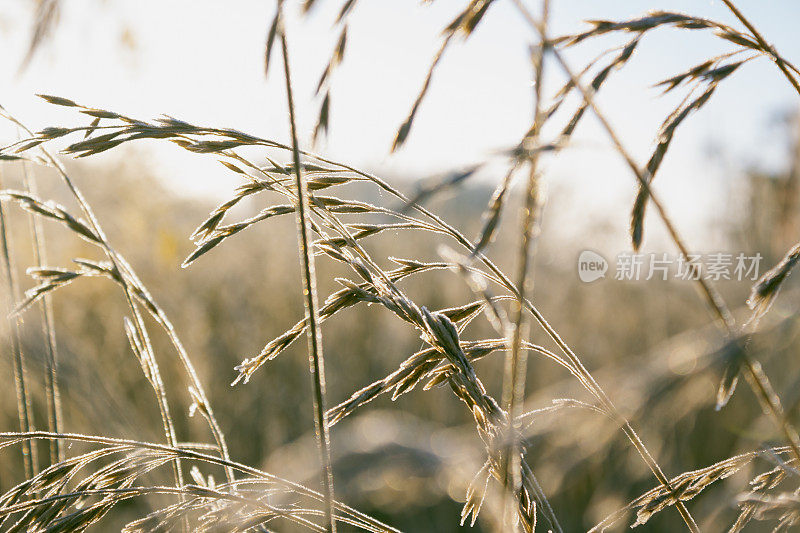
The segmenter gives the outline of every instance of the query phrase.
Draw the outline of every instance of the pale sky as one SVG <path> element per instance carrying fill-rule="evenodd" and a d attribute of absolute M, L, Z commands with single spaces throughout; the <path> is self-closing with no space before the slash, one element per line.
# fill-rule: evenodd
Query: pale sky
<path fill-rule="evenodd" d="M 275 2 L 243 0 L 62 0 L 61 23 L 24 73 L 16 73 L 30 35 L 32 0 L 0 0 L 0 102 L 34 128 L 77 123 L 78 116 L 55 112 L 33 94 L 48 93 L 147 119 L 166 113 L 189 122 L 235 128 L 285 142 L 288 131 L 285 98 L 279 70 L 266 81 L 263 74 L 263 47 Z M 334 78 L 330 139 L 315 150 L 384 175 L 420 178 L 486 159 L 498 150 L 512 146 L 529 126 L 531 111 L 531 69 L 527 51 L 534 37 L 508 0 L 498 0 L 470 41 L 453 45 L 444 58 L 406 146 L 397 155 L 388 153 L 395 131 L 408 112 L 439 43 L 441 30 L 466 3 L 441 0 L 430 5 L 411 0 L 360 0 L 351 19 L 346 60 Z M 657 180 L 673 212 L 696 211 L 714 204 L 729 171 L 752 165 L 780 167 L 784 139 L 773 119 L 778 112 L 797 106 L 798 98 L 776 67 L 764 58 L 743 67 L 719 89 L 712 103 L 682 126 Z M 639 161 L 646 162 L 659 124 L 680 99 L 678 95 L 662 98 L 652 84 L 686 69 L 727 48 L 708 34 L 661 30 L 646 37 L 629 66 L 610 81 L 599 100 Z M 576 147 L 547 164 L 550 188 L 567 187 L 578 197 L 598 206 L 633 197 L 634 183 L 596 124 L 586 120 L 576 138 Z M 321 0 L 310 18 L 292 17 L 288 28 L 303 143 L 308 146 L 319 103 L 310 106 L 313 89 L 338 35 L 331 26 L 341 1 Z M 737 25 L 720 1 L 553 0 L 553 34 L 582 29 L 582 20 L 593 18 L 628 19 L 649 9 L 683 11 Z M 212 166 L 174 148 L 145 142 L 140 148 L 153 168 L 174 188 L 219 194 L 234 182 Z M 788 59 L 800 64 L 800 40 L 796 36 L 800 5 L 796 0 L 738 0 L 739 7 Z M 587 44 L 569 54 L 575 69 L 616 41 L 606 40 Z M 555 89 L 564 80 L 556 68 L 548 69 L 546 89 Z M 722 148 L 726 161 L 708 154 L 710 145 Z M 289 0 L 291 13 L 299 2 Z M 124 151 L 102 157 L 113 159 Z"/>

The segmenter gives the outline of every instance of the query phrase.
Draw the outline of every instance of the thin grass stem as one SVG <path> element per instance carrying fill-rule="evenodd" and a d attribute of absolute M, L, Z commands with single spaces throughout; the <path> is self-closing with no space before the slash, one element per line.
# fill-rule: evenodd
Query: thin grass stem
<path fill-rule="evenodd" d="M 516 285 L 518 297 L 511 305 L 511 329 L 509 333 L 510 349 L 507 350 L 503 383 L 503 404 L 509 414 L 509 436 L 510 442 L 505 455 L 506 467 L 506 483 L 507 491 L 503 522 L 505 528 L 517 529 L 517 525 L 509 521 L 513 515 L 514 506 L 518 506 L 518 491 L 522 481 L 521 474 L 522 459 L 519 441 L 520 417 L 524 400 L 527 369 L 527 349 L 522 346 L 523 339 L 528 337 L 528 330 L 522 301 L 528 296 L 532 275 L 529 271 L 535 240 L 534 229 L 537 222 L 540 199 L 540 193 L 538 169 L 538 152 L 534 152 L 529 161 L 529 172 L 520 224 L 520 248 L 518 252 Z M 533 126 L 531 130 L 530 140 L 534 145 L 538 144 L 540 131 L 544 118 L 542 111 L 542 87 L 544 80 L 544 59 L 548 43 L 546 30 L 549 18 L 549 0 L 542 0 L 542 33 L 540 42 L 532 54 L 534 65 L 534 97 Z"/>
<path fill-rule="evenodd" d="M 33 419 L 32 403 L 29 389 L 27 385 L 25 359 L 21 344 L 20 330 L 21 322 L 18 316 L 13 316 L 6 311 L 10 328 L 10 345 L 13 363 L 18 415 L 21 431 L 35 431 Z M 15 280 L 13 260 L 9 243 L 9 236 L 5 213 L 0 201 L 0 251 L 2 255 L 2 264 L 6 281 L 6 293 L 9 304 L 9 311 L 12 307 L 18 293 Z M 29 442 L 23 445 L 23 462 L 26 475 L 30 478 L 37 474 L 38 470 L 37 450 L 34 444 Z M 2 178 L 0 174 L 0 188 L 2 188 Z"/>
<path fill-rule="evenodd" d="M 304 300 L 307 325 L 308 351 L 314 398 L 315 422 L 325 498 L 325 519 L 331 533 L 337 532 L 333 509 L 334 491 L 330 439 L 327 418 L 326 387 L 322 338 L 319 322 L 319 317 L 314 254 L 312 250 L 309 223 L 309 195 L 307 185 L 302 176 L 296 122 L 287 39 L 285 27 L 281 27 L 279 31 L 282 51 L 284 76 L 289 112 L 295 183 L 297 194 L 297 207 L 298 241 L 302 267 Z"/>
<path fill-rule="evenodd" d="M 52 302 L 49 294 L 45 294 L 40 301 L 39 305 L 46 348 L 45 361 L 45 386 L 49 431 L 56 433 L 62 432 L 62 413 L 58 380 L 58 351 Z M 40 218 L 31 213 L 29 216 L 31 236 L 33 245 L 33 258 L 37 267 L 42 267 L 48 264 L 45 237 Z M 62 440 L 49 440 L 50 462 L 54 464 L 64 460 L 65 456 Z M 23 160 L 22 165 L 25 189 L 32 194 L 37 194 L 36 180 L 27 163 Z"/>

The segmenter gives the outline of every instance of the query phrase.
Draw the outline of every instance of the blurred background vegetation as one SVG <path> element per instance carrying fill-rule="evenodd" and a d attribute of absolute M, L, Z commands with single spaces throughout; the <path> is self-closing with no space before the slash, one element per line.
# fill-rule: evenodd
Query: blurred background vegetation
<path fill-rule="evenodd" d="M 69 165 L 110 237 L 171 317 L 206 386 L 234 459 L 313 486 L 317 474 L 306 344 L 301 340 L 255 375 L 248 384 L 231 387 L 237 364 L 303 318 L 294 218 L 286 216 L 246 230 L 182 271 L 179 264 L 194 249 L 187 237 L 217 204 L 205 196 L 177 194 L 178 188 L 146 162 L 148 153 L 127 149 L 122 157 Z M 576 263 L 581 247 L 570 237 L 577 232 L 606 253 L 619 241 L 619 212 L 579 220 L 570 207 L 576 192 L 555 184 L 549 196 L 536 258 L 534 300 L 563 338 L 574 348 L 623 412 L 634 420 L 643 438 L 668 474 L 674 475 L 780 439 L 748 391 L 741 390 L 720 413 L 713 410 L 723 357 L 722 339 L 697 298 L 693 284 L 683 281 L 615 281 L 611 270 L 605 279 L 586 285 L 577 280 Z M 446 387 L 402 395 L 395 403 L 384 395 L 332 429 L 337 498 L 405 531 L 454 531 L 466 487 L 483 460 L 483 446 L 475 434 L 472 419 Z M 121 328 L 126 309 L 119 290 L 104 279 L 83 279 L 55 293 L 55 306 L 65 431 L 163 441 L 157 408 Z M 575 409 L 537 415 L 529 431 L 528 459 L 567 531 L 585 530 L 654 485 L 650 474 L 620 432 L 599 415 Z M 720 203 L 731 211 L 714 213 L 715 250 L 763 254 L 762 270 L 776 263 L 796 240 L 800 214 L 800 153 L 796 117 L 775 125 L 788 147 L 782 170 L 753 169 L 730 178 Z M 366 310 L 362 304 L 323 324 L 331 406 L 392 371 L 421 345 L 417 335 L 385 310 Z M 790 420 L 800 420 L 800 376 L 796 281 L 792 279 L 752 344 L 785 404 Z M 738 515 L 733 502 L 752 475 L 765 469 L 763 462 L 704 492 L 690 504 L 708 531 L 723 531 Z M 434 198 L 429 207 L 469 236 L 480 231 L 479 216 L 492 192 L 491 185 L 478 181 Z M 554 398 L 587 398 L 563 369 L 532 355 L 528 370 L 526 410 L 548 408 Z M 413 300 L 432 309 L 454 306 L 475 299 L 462 280 L 449 272 L 435 272 L 403 283 Z M 437 237 L 387 232 L 364 243 L 387 266 L 389 256 L 437 261 Z M 22 337 L 35 403 L 35 420 L 44 422 L 44 345 L 37 313 L 27 313 Z M 153 340 L 174 413 L 190 410 L 183 374 L 165 337 L 155 333 Z M 18 277 L 25 288 L 33 285 L 23 272 L 33 261 L 27 215 L 9 205 L 9 227 Z M 50 266 L 68 266 L 74 257 L 98 258 L 93 249 L 52 224 L 46 227 Z M 0 364 L 0 429 L 18 427 L 10 358 L 3 343 Z M 512 269 L 516 246 L 515 217 L 508 215 L 488 252 L 505 272 Z M 0 449 L 0 493 L 24 478 L 18 449 Z M 150 510 L 146 499 L 127 502 L 97 529 L 112 530 Z M 503 356 L 496 353 L 477 364 L 491 395 L 500 396 Z M 747 282 L 723 282 L 718 285 L 737 315 L 746 319 Z M 206 441 L 210 438 L 201 419 L 175 416 L 181 441 Z M 682 526 L 677 513 L 660 513 L 641 529 L 678 532 Z M 68 197 L 48 172 L 36 170 L 42 196 L 67 201 Z M 322 258 L 319 263 L 322 297 L 340 288 L 329 280 L 344 272 Z M 4 187 L 21 188 L 21 170 L 17 164 L 0 167 Z M 477 320 L 464 335 L 468 339 L 497 337 L 487 324 Z M 242 218 L 256 213 L 264 204 L 261 198 L 243 202 L 235 213 Z M 416 176 L 396 174 L 390 181 L 413 193 Z M 369 201 L 384 201 L 352 184 L 347 186 L 353 195 Z M 550 346 L 539 330 L 533 328 L 532 341 Z M 482 517 L 473 530 L 490 529 Z"/>
<path fill-rule="evenodd" d="M 171 316 L 199 370 L 236 459 L 297 480 L 314 480 L 316 470 L 305 344 L 299 341 L 245 384 L 230 388 L 237 364 L 302 318 L 293 217 L 287 216 L 243 232 L 183 271 L 178 266 L 192 248 L 187 236 L 215 205 L 206 201 L 178 197 L 166 189 L 133 151 L 119 164 L 80 164 L 71 167 L 109 234 Z M 538 251 L 534 293 L 538 305 L 625 411 L 637 422 L 646 441 L 667 470 L 673 474 L 747 450 L 772 432 L 748 392 L 739 393 L 721 413 L 714 412 L 714 394 L 720 370 L 720 339 L 686 281 L 615 281 L 611 270 L 605 279 L 590 285 L 579 282 L 576 272 L 577 253 L 554 229 L 545 227 Z M 451 530 L 468 481 L 479 466 L 481 447 L 465 411 L 445 387 L 403 395 L 394 403 L 383 396 L 332 429 L 338 497 L 405 530 Z M 55 299 L 65 425 L 68 431 L 161 441 L 157 409 L 123 332 L 124 300 L 116 287 L 103 279 L 87 279 L 58 290 Z M 625 439 L 602 416 L 571 410 L 537 417 L 531 429 L 529 459 L 567 530 L 585 529 L 652 486 L 651 477 Z M 344 400 L 355 390 L 394 371 L 398 363 L 420 348 L 419 338 L 392 315 L 358 306 L 326 322 L 323 328 L 331 405 Z M 731 193 L 730 205 L 751 205 L 738 220 L 727 227 L 727 250 L 760 251 L 768 266 L 782 256 L 796 227 L 798 174 L 795 150 L 785 172 L 772 176 L 754 172 Z M 794 419 L 798 416 L 800 365 L 791 365 L 798 348 L 796 302 L 789 289 L 754 345 Z M 553 398 L 585 396 L 560 367 L 534 357 L 529 365 L 527 410 L 548 407 Z M 458 276 L 442 271 L 409 280 L 404 286 L 415 300 L 431 308 L 449 307 L 475 299 Z M 430 206 L 469 235 L 478 231 L 480 222 L 472 215 L 484 206 L 492 190 L 476 185 L 438 196 Z M 721 528 L 736 516 L 731 502 L 747 475 L 743 475 L 709 490 L 692 503 L 703 517 Z M 436 260 L 437 240 L 394 234 L 365 241 L 374 255 Z M 189 410 L 182 373 L 165 338 L 155 335 L 156 351 L 175 413 Z M 96 252 L 55 225 L 46 225 L 51 266 L 69 266 L 71 259 Z M 30 383 L 42 385 L 44 350 L 36 313 L 25 314 L 24 349 L 29 361 Z M 22 271 L 32 260 L 26 214 L 12 207 L 9 220 L 16 263 L 25 288 L 32 285 Z M 0 491 L 22 478 L 21 462 L 15 449 L 0 453 Z M 500 394 L 503 358 L 496 353 L 478 364 L 490 393 Z M 178 436 L 185 441 L 208 439 L 202 421 L 176 416 Z M 0 391 L 2 428 L 17 426 L 13 386 Z M 491 246 L 491 252 L 506 269 L 514 229 L 508 227 Z M 721 283 L 722 294 L 741 307 L 749 289 L 746 283 Z M 660 513 L 646 526 L 664 532 L 680 527 L 676 513 Z M 46 173 L 40 173 L 43 197 L 66 198 Z M 6 186 L 20 187 L 20 169 L 8 165 L 2 177 Z M 497 336 L 478 320 L 465 337 L 478 339 Z M 139 499 L 115 518 L 120 523 L 143 510 Z M 45 420 L 42 388 L 34 389 L 37 421 Z M 246 202 L 237 213 L 243 217 L 256 213 L 264 200 Z M 335 266 L 322 259 L 320 280 L 332 280 Z M 2 357 L 2 374 L 11 376 L 10 357 Z M 339 288 L 323 281 L 322 296 Z M 544 343 L 544 336 L 534 329 L 532 341 Z M 603 239 L 604 224 L 597 224 L 597 239 Z M 352 193 L 369 201 L 355 184 Z"/>

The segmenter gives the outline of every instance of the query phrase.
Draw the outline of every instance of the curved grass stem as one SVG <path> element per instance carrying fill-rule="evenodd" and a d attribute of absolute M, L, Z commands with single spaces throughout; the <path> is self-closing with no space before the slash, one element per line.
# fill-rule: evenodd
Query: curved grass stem
<path fill-rule="evenodd" d="M 616 150 L 623 158 L 646 193 L 650 198 L 671 239 L 682 254 L 688 258 L 689 250 L 664 208 L 657 195 L 653 194 L 646 175 L 635 162 L 606 117 L 599 109 L 593 97 L 593 93 L 575 76 L 559 51 L 554 49 L 553 54 L 565 73 L 581 94 L 586 104 L 590 107 L 611 140 Z M 745 352 L 744 363 L 748 379 L 757 397 L 788 441 L 793 454 L 800 461 L 800 440 L 796 431 L 785 416 L 779 397 L 774 392 L 766 375 L 757 361 Z M 736 335 L 735 323 L 722 297 L 706 279 L 697 277 L 698 287 L 716 318 L 721 322 L 727 335 L 733 339 Z M 722 0 L 754 35 L 761 46 L 769 50 L 778 65 L 796 89 L 800 92 L 797 81 L 788 71 L 784 63 L 752 25 L 729 0 Z M 537 33 L 542 34 L 542 27 L 519 0 L 513 1 L 528 22 Z"/>
<path fill-rule="evenodd" d="M 721 0 L 740 22 L 749 30 L 760 46 L 770 54 L 778 67 L 799 95 L 800 93 L 800 84 L 796 78 L 790 73 L 789 68 L 784 60 L 775 50 L 773 46 L 768 43 L 762 35 L 749 20 L 743 14 L 731 0 Z"/>

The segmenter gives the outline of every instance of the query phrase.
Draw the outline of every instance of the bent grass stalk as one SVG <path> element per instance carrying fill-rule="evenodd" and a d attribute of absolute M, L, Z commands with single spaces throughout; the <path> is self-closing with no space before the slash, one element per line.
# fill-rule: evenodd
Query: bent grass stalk
<path fill-rule="evenodd" d="M 312 196 L 309 191 L 348 182 L 351 177 L 336 178 L 336 172 L 349 171 L 403 200 L 404 196 L 379 178 L 299 149 L 286 37 L 281 18 L 281 3 L 268 37 L 267 57 L 274 38 L 281 39 L 291 132 L 291 145 L 260 139 L 232 130 L 200 128 L 169 118 L 150 124 L 106 111 L 83 108 L 83 112 L 95 117 L 85 139 L 98 129 L 121 128 L 72 146 L 66 151 L 82 157 L 137 138 L 166 138 L 193 152 L 215 154 L 229 168 L 249 177 L 252 186 L 219 207 L 197 231 L 197 249 L 186 261 L 184 267 L 227 238 L 274 215 L 296 213 L 304 290 L 305 320 L 267 345 L 259 356 L 240 365 L 240 379 L 246 380 L 257 367 L 275 356 L 306 330 L 315 402 L 315 423 L 326 490 L 320 496 L 322 511 L 299 509 L 292 516 L 325 516 L 326 527 L 304 522 L 310 529 L 335 530 L 333 488 L 325 397 L 324 363 L 319 328 L 322 321 L 338 311 L 362 302 L 379 303 L 416 329 L 430 347 L 410 357 L 394 374 L 355 393 L 348 401 L 332 409 L 336 421 L 381 393 L 392 392 L 395 397 L 412 389 L 421 380 L 430 378 L 425 388 L 446 382 L 472 412 L 490 457 L 476 477 L 493 476 L 508 490 L 504 495 L 504 523 L 510 526 L 509 500 L 521 486 L 516 504 L 526 529 L 534 528 L 536 502 L 542 502 L 544 515 L 553 514 L 532 472 L 519 455 L 518 411 L 524 396 L 525 354 L 538 349 L 526 342 L 525 313 L 530 313 L 565 356 L 537 350 L 566 367 L 598 401 L 597 409 L 618 424 L 661 484 L 642 510 L 638 524 L 667 506 L 675 505 L 691 532 L 700 530 L 683 503 L 695 495 L 694 478 L 685 474 L 668 480 L 629 422 L 619 412 L 578 358 L 528 299 L 526 289 L 535 222 L 536 162 L 541 151 L 559 151 L 587 108 L 591 108 L 640 183 L 636 214 L 643 220 L 645 203 L 650 199 L 679 250 L 686 255 L 687 249 L 649 185 L 678 123 L 708 100 L 717 83 L 755 55 L 735 63 L 727 60 L 735 54 L 724 54 L 664 82 L 668 91 L 681 84 L 706 90 L 697 100 L 685 99 L 662 127 L 663 139 L 645 171 L 638 167 L 596 105 L 593 95 L 612 70 L 619 68 L 629 59 L 643 32 L 663 24 L 690 29 L 708 29 L 736 45 L 772 57 L 797 90 L 794 67 L 782 59 L 729 1 L 724 2 L 753 35 L 749 36 L 712 21 L 661 11 L 627 23 L 596 22 L 595 29 L 575 37 L 574 42 L 608 31 L 634 32 L 637 36 L 587 85 L 574 75 L 556 47 L 550 50 L 570 79 L 552 107 L 543 112 L 539 103 L 542 72 L 537 69 L 534 125 L 513 154 L 515 166 L 527 161 L 531 167 L 525 199 L 527 210 L 520 218 L 520 254 L 513 282 L 482 253 L 493 232 L 488 231 L 474 244 L 437 216 L 414 202 L 404 202 L 422 217 L 404 217 L 392 210 L 327 196 Z M 402 277 L 440 267 L 399 259 L 400 273 L 383 271 L 357 241 L 386 230 L 433 231 L 451 237 L 484 265 L 479 268 L 454 260 L 460 267 L 501 286 L 510 296 L 495 297 L 483 289 L 484 303 L 431 312 L 413 302 L 394 285 Z M 116 280 L 125 291 L 134 321 L 128 331 L 147 377 L 154 370 L 153 387 L 162 399 L 164 390 L 140 310 L 142 305 L 168 334 L 193 382 L 189 391 L 213 432 L 229 482 L 225 487 L 235 491 L 231 465 L 219 430 L 187 357 L 170 323 L 124 259 L 113 251 L 65 173 L 56 164 L 90 222 L 85 232 L 95 234 L 110 262 L 109 268 L 79 262 L 78 276 L 94 271 Z M 493 310 L 499 298 L 514 302 L 511 321 L 497 318 L 504 340 L 497 345 L 459 339 L 466 325 L 483 310 Z M 338 279 L 345 288 L 334 294 L 317 310 L 314 251 L 351 267 L 360 283 Z M 798 454 L 797 437 L 759 364 L 744 353 L 749 379 L 766 409 L 781 426 L 794 454 Z M 507 349 L 502 408 L 485 391 L 471 362 L 505 345 Z M 243 197 L 263 189 L 278 192 L 290 199 L 289 206 L 273 206 L 244 222 L 219 226 L 227 211 Z M 582 103 L 558 142 L 545 146 L 539 142 L 540 127 L 573 88 L 582 95 Z M 235 154 L 233 147 L 254 145 L 290 151 L 293 167 L 260 167 Z M 489 0 L 474 0 L 445 31 L 445 46 L 458 31 L 470 35 L 493 2 Z M 731 339 L 736 328 L 725 303 L 707 281 L 700 279 L 699 287 Z M 402 224 L 345 224 L 338 220 L 338 213 L 370 213 L 402 218 Z M 547 1 L 541 22 L 534 19 L 519 0 L 514 2 L 539 36 L 541 54 L 553 44 L 546 37 Z M 394 149 L 404 141 L 440 56 L 439 52 L 408 119 L 399 130 Z M 483 497 L 473 493 L 461 515 L 476 517 Z M 195 488 L 190 485 L 164 491 L 180 495 L 180 507 Z M 329 98 L 327 87 L 318 125 L 327 127 Z M 335 166 L 335 170 L 301 164 L 301 157 Z M 127 126 L 100 126 L 100 119 L 121 119 Z M 49 276 L 69 282 L 73 273 L 56 270 Z M 169 443 L 176 441 L 166 425 L 172 417 L 161 408 Z M 47 128 L 55 137 L 80 128 Z M 506 198 L 500 198 L 494 214 L 495 227 Z M 180 455 L 166 459 L 179 473 Z M 51 103 L 76 106 L 69 100 L 53 97 Z M 202 135 L 221 136 L 223 140 L 195 140 Z M 330 172 L 327 183 L 318 178 L 320 170 Z M 82 228 L 66 214 L 61 221 Z M 9 190 L 10 197 L 26 202 L 20 194 Z M 47 283 L 48 275 L 40 267 L 39 278 Z M 642 220 L 633 226 L 641 237 Z M 688 492 L 682 482 L 688 479 L 692 484 Z M 244 164 L 246 172 L 227 160 Z M 249 172 L 264 174 L 266 181 Z M 44 215 L 58 218 L 59 211 Z"/>
<path fill-rule="evenodd" d="M 672 490 L 668 479 L 662 470 L 633 429 L 629 421 L 620 415 L 609 401 L 608 408 L 622 424 L 625 431 L 660 483 L 668 490 Z M 580 92 L 586 104 L 590 106 L 595 114 L 601 117 L 593 100 L 592 94 L 573 73 L 557 49 L 551 47 L 551 52 L 572 83 Z M 525 5 L 519 0 L 514 0 L 514 4 L 541 39 L 546 33 L 540 22 L 535 19 Z M 699 528 L 683 502 L 677 502 L 676 507 L 690 531 L 699 532 Z M 646 179 L 641 173 L 637 166 L 619 143 L 615 144 L 635 173 L 643 187 L 650 193 L 650 189 Z M 605 120 L 601 119 L 605 129 L 613 139 L 617 139 L 616 135 Z M 660 204 L 653 201 L 660 213 Z"/>
<path fill-rule="evenodd" d="M 605 394 L 588 372 L 574 353 L 531 302 L 525 298 L 523 303 L 547 333 L 576 367 L 576 371 L 585 376 L 585 381 L 591 386 L 589 390 L 602 403 L 610 402 Z M 454 238 L 457 242 L 479 258 L 497 278 L 505 288 L 515 296 L 519 297 L 516 287 L 502 271 L 481 252 L 475 249 L 471 242 L 459 232 L 440 218 L 419 205 L 415 205 L 414 209 L 422 213 Z M 351 171 L 377 184 L 383 189 L 407 203 L 407 198 L 379 178 L 344 164 L 336 163 L 316 155 L 308 155 L 317 160 L 329 163 Z M 622 417 L 617 417 L 618 422 L 623 428 L 626 434 L 654 471 L 658 465 L 653 466 L 654 462 L 631 427 L 627 425 Z M 291 150 L 288 146 L 272 141 L 262 140 L 234 132 L 238 138 L 243 138 L 236 144 L 257 144 L 285 150 Z M 212 134 L 229 135 L 232 130 L 215 130 L 207 128 L 201 128 L 196 131 L 201 134 Z M 58 99 L 47 97 L 55 103 L 61 103 Z M 74 102 L 68 101 L 65 105 L 75 106 Z M 186 128 L 190 126 L 184 123 L 181 128 Z M 178 137 L 185 137 L 185 134 L 179 134 Z M 147 124 L 136 121 L 135 124 Z M 219 146 L 227 146 L 223 143 Z"/>
<path fill-rule="evenodd" d="M 109 260 L 120 276 L 120 281 L 129 307 L 135 316 L 140 315 L 135 307 L 135 293 L 138 292 L 147 298 L 148 308 L 165 331 L 176 350 L 181 363 L 185 370 L 198 399 L 203 403 L 201 411 L 206 419 L 212 434 L 219 448 L 221 456 L 226 460 L 230 460 L 226 439 L 215 417 L 211 403 L 208 399 L 205 390 L 189 357 L 179 338 L 175 329 L 165 312 L 160 308 L 125 259 L 111 248 L 90 206 L 72 180 L 63 165 L 42 145 L 37 146 L 45 159 L 57 172 L 77 202 L 81 210 L 87 218 L 91 227 L 101 240 L 101 247 Z M 32 137 L 33 132 L 0 105 L 0 115 L 4 116 Z M 140 338 L 148 339 L 142 332 L 144 325 L 136 320 L 134 326 Z M 233 480 L 233 470 L 226 467 L 225 472 L 229 482 Z M 179 464 L 176 473 L 180 474 Z"/>
<path fill-rule="evenodd" d="M 209 146 L 193 144 L 184 132 L 190 132 L 195 129 L 199 135 L 214 134 L 226 136 L 235 135 L 236 139 L 235 144 L 256 144 L 288 150 L 289 146 L 256 138 L 230 130 L 216 130 L 208 128 L 195 128 L 187 124 L 173 121 L 176 125 L 178 133 L 172 133 L 177 137 L 186 139 L 185 144 L 180 145 L 195 151 L 206 152 L 210 149 L 219 150 L 216 146 L 223 147 L 222 155 L 231 156 L 226 150 L 232 142 L 205 143 Z M 577 357 L 563 341 L 529 300 L 524 298 L 525 308 L 531 312 L 547 333 L 567 356 L 575 367 L 578 373 L 585 376 L 583 381 L 589 384 L 589 390 L 602 404 L 608 401 L 605 395 L 580 362 Z M 423 213 L 444 231 L 452 236 L 463 246 L 483 262 L 509 292 L 518 296 L 515 286 L 484 254 L 476 250 L 469 240 L 452 227 L 422 207 L 415 204 L 414 209 Z M 339 167 L 353 172 L 376 183 L 383 189 L 407 203 L 407 199 L 380 179 L 349 166 L 331 162 Z M 626 434 L 647 461 L 646 450 L 632 429 L 620 422 Z M 137 128 L 145 127 L 151 129 L 156 126 L 126 118 L 125 120 Z M 61 105 L 76 106 L 73 102 L 48 96 L 47 99 Z M 88 110 L 95 114 L 112 114 L 99 110 Z M 374 271 L 382 278 L 386 277 L 376 266 Z M 156 129 L 152 134 L 163 136 Z M 339 230 L 344 237 L 348 232 Z M 324 159 L 317 156 L 312 156 L 318 160 Z M 366 259 L 362 250 L 358 252 Z M 478 392 L 471 385 L 473 392 Z M 245 161 L 239 157 L 238 161 Z M 350 236 L 350 242 L 354 242 Z"/>
<path fill-rule="evenodd" d="M 750 32 L 762 48 L 770 54 L 778 67 L 799 95 L 800 95 L 800 84 L 793 74 L 791 74 L 784 60 L 766 40 L 750 21 L 744 15 L 731 0 L 722 0 L 723 3 Z"/>
<path fill-rule="evenodd" d="M 185 447 L 175 447 L 167 445 L 135 440 L 70 433 L 55 434 L 43 431 L 31 432 L 0 432 L 0 447 L 22 441 L 60 439 L 66 441 L 84 442 L 114 447 L 125 447 L 131 449 L 150 450 L 169 454 L 180 458 L 228 468 L 254 478 L 270 481 L 288 490 L 323 503 L 326 501 L 324 495 L 297 483 L 244 464 L 222 458 Z M 399 530 L 381 522 L 345 504 L 334 501 L 334 508 L 342 515 L 346 515 L 371 526 L 373 531 L 395 533 L 400 533 Z"/>
<path fill-rule="evenodd" d="M 656 194 L 654 195 L 646 177 L 622 143 L 619 137 L 604 114 L 600 111 L 591 93 L 575 76 L 559 52 L 554 49 L 553 53 L 564 71 L 579 91 L 598 119 L 618 152 L 622 157 L 652 201 L 671 239 L 684 257 L 689 257 L 689 250 Z M 745 350 L 743 357 L 748 377 L 755 393 L 788 441 L 796 458 L 800 461 L 800 437 L 786 418 L 779 399 L 773 390 L 766 375 L 758 363 Z M 729 338 L 734 339 L 737 335 L 735 323 L 725 301 L 708 280 L 698 275 L 696 280 L 710 308 L 722 325 Z M 540 25 L 530 18 L 531 23 L 538 33 Z M 521 6 L 519 0 L 515 0 L 516 5 Z"/>
<path fill-rule="evenodd" d="M 600 112 L 591 92 L 577 79 L 559 52 L 554 49 L 553 53 L 561 67 L 589 105 L 614 145 L 652 201 L 672 240 L 685 257 L 689 256 L 688 249 L 658 198 L 650 188 L 647 178 L 635 162 L 602 112 Z M 772 388 L 766 375 L 758 362 L 753 360 L 745 351 L 743 357 L 749 382 L 758 398 L 788 441 L 795 458 L 800 459 L 800 438 L 785 416 L 780 400 Z M 697 280 L 701 290 L 710 308 L 723 325 L 729 338 L 735 338 L 736 333 L 733 319 L 723 299 L 705 278 L 698 276 Z M 541 35 L 543 30 L 541 26 L 519 0 L 515 0 L 515 4 L 534 30 Z M 752 25 L 746 22 L 730 1 L 722 0 L 752 32 Z M 793 87 L 797 85 L 796 80 L 783 68 L 781 70 L 791 79 Z M 763 38 L 757 36 L 758 41 L 764 46 Z M 779 66 L 784 64 L 777 59 Z M 772 51 L 773 57 L 778 56 Z M 669 487 L 667 482 L 664 487 Z"/>

